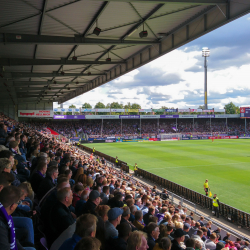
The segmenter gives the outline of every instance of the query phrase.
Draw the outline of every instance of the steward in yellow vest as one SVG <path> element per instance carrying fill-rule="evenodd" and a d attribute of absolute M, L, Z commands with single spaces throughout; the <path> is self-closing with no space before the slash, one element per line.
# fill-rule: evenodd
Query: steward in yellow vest
<path fill-rule="evenodd" d="M 137 163 L 135 163 L 134 170 L 134 175 L 137 176 L 138 168 L 137 167 Z"/>
<path fill-rule="evenodd" d="M 213 199 L 213 206 L 214 216 L 218 216 L 216 217 L 219 218 L 219 197 L 218 199 L 217 194 L 214 194 Z"/>

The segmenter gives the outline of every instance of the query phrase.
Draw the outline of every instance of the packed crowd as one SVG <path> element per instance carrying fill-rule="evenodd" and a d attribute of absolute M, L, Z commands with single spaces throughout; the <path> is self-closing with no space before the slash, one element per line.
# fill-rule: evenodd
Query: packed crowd
<path fill-rule="evenodd" d="M 96 120 L 68 121 L 53 121 L 45 123 L 44 126 L 47 126 L 61 134 L 70 137 L 75 137 L 84 134 L 88 135 L 88 137 L 95 136 L 103 137 L 114 136 L 135 136 L 144 135 L 148 136 L 153 135 L 155 136 L 162 133 L 181 133 L 185 134 L 190 133 L 206 133 L 238 135 L 245 134 L 245 121 L 242 119 L 228 119 L 227 125 L 225 119 L 212 119 L 210 125 L 210 119 L 202 119 L 182 119 L 177 119 L 177 125 L 176 123 L 176 119 L 141 119 L 141 124 L 139 119 L 120 120 L 112 119 Z M 250 131 L 250 124 L 247 122 L 247 135 Z"/>
<path fill-rule="evenodd" d="M 220 228 L 214 231 L 211 230 L 211 222 L 205 223 L 203 217 L 196 221 L 192 212 L 188 214 L 187 209 L 170 203 L 166 189 L 160 194 L 155 187 L 143 186 L 135 179 L 112 166 L 108 165 L 105 159 L 87 155 L 76 148 L 57 141 L 44 132 L 35 130 L 33 126 L 20 124 L 1 115 L 0 134 L 5 141 L 0 147 L 0 250 L 19 249 L 35 250 L 36 244 L 34 234 L 37 229 L 44 235 L 43 242 L 45 242 L 50 250 L 138 250 L 184 250 L 206 250 L 249 250 L 249 242 L 238 239 L 234 242 L 230 240 L 230 233 L 222 239 L 220 233 Z"/>

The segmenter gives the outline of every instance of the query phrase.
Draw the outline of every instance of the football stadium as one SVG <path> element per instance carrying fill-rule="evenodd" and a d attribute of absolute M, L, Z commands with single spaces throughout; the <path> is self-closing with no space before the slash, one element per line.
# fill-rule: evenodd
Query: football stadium
<path fill-rule="evenodd" d="M 0 101 L 0 250 L 185 250 L 250 250 L 250 203 L 248 199 L 250 191 L 250 152 L 249 58 L 249 41 L 250 0 L 244 0 L 75 0 L 9 0 L 0 2 L 0 82 L 1 86 Z"/>

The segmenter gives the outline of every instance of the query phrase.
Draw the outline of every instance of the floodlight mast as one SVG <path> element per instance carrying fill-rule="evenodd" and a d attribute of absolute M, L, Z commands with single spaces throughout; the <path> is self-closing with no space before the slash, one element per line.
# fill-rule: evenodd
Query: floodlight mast
<path fill-rule="evenodd" d="M 204 109 L 208 109 L 207 100 L 207 57 L 211 56 L 210 55 L 210 50 L 207 48 L 203 48 L 202 51 L 202 57 L 204 57 Z"/>

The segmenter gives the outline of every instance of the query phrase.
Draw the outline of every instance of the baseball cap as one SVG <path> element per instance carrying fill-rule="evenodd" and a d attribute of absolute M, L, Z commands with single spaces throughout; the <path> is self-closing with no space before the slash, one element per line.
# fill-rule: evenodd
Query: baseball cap
<path fill-rule="evenodd" d="M 184 229 L 189 229 L 191 227 L 190 224 L 186 223 L 184 223 Z"/>
<path fill-rule="evenodd" d="M 89 195 L 89 199 L 92 201 L 98 198 L 99 196 L 100 198 L 100 193 L 96 190 L 92 190 L 94 191 L 91 191 Z"/>
<path fill-rule="evenodd" d="M 216 250 L 220 250 L 226 246 L 221 242 L 218 242 L 216 245 Z"/>
<path fill-rule="evenodd" d="M 122 215 L 124 210 L 120 208 L 116 207 L 114 208 L 113 208 L 108 211 L 108 219 L 111 221 L 115 220 L 118 216 Z"/>
<path fill-rule="evenodd" d="M 185 235 L 184 231 L 180 228 L 179 228 L 175 230 L 174 235 L 175 238 L 179 238 Z"/>

